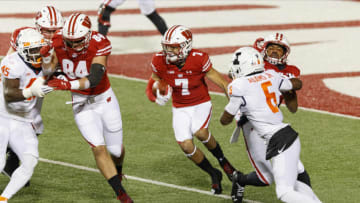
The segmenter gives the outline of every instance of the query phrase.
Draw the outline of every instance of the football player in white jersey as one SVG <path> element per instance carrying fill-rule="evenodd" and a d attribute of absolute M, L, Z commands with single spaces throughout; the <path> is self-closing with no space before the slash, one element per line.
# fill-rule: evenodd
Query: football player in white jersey
<path fill-rule="evenodd" d="M 62 28 L 64 21 L 61 12 L 53 6 L 44 6 L 38 11 L 34 20 L 35 22 L 35 27 L 21 27 L 15 30 L 12 34 L 10 41 L 10 48 L 8 49 L 7 56 L 13 53 L 17 50 L 18 44 L 18 36 L 21 31 L 25 29 L 35 29 L 43 35 L 46 41 L 50 42 L 55 32 Z M 3 173 L 8 176 L 11 177 L 12 174 L 19 165 L 19 160 L 15 153 L 9 147 L 8 154 L 6 164 Z M 42 104 L 42 99 L 37 99 L 37 108 L 39 112 L 34 112 L 36 116 L 32 124 L 35 130 L 37 135 L 42 134 L 43 130 L 43 122 L 40 113 L 40 111 Z M 25 185 L 28 186 L 30 182 Z"/>
<path fill-rule="evenodd" d="M 124 3 L 126 1 L 124 0 L 102 0 L 102 2 L 99 9 L 98 16 L 98 32 L 106 36 L 110 27 L 110 16 L 113 11 L 115 11 L 116 7 Z M 161 34 L 164 35 L 164 34 L 167 30 L 168 29 L 166 23 L 163 18 L 159 15 L 155 8 L 155 5 L 154 0 L 138 0 L 139 5 L 141 13 L 147 17 L 156 27 Z"/>
<path fill-rule="evenodd" d="M 40 54 L 41 47 L 47 44 L 43 36 L 37 31 L 31 28 L 22 30 L 19 34 L 18 39 L 18 48 L 16 52 L 6 56 L 1 62 L 0 106 L 0 170 L 2 171 L 5 165 L 6 151 L 8 144 L 21 160 L 21 165 L 16 169 L 12 175 L 9 183 L 0 196 L 0 203 L 6 202 L 29 181 L 37 164 L 39 155 L 38 152 L 38 141 L 32 123 L 39 111 L 37 104 L 37 100 L 54 89 L 44 85 L 45 80 L 43 76 L 41 65 L 42 61 Z"/>
<path fill-rule="evenodd" d="M 241 186 L 251 185 L 254 186 L 270 186 L 274 181 L 272 173 L 272 169 L 270 161 L 265 159 L 266 151 L 266 147 L 262 139 L 257 135 L 257 131 L 254 131 L 251 123 L 250 123 L 245 115 L 236 114 L 235 118 L 237 122 L 236 128 L 231 139 L 231 143 L 236 142 L 242 128 L 244 140 L 249 160 L 254 169 L 255 170 L 247 174 L 238 174 L 237 176 L 240 180 Z M 280 33 L 275 33 L 262 38 L 258 38 L 254 43 L 253 47 L 260 52 L 263 57 L 265 70 L 273 70 L 289 77 L 300 77 L 300 69 L 293 65 L 289 65 L 287 62 L 287 57 L 290 52 L 290 44 L 284 34 Z M 287 92 L 282 92 L 279 104 L 283 100 L 290 112 L 294 113 L 297 111 L 298 105 L 296 91 L 289 91 Z M 297 180 L 302 182 L 308 186 L 311 187 L 310 177 L 301 161 L 299 161 L 298 168 L 298 175 Z M 235 194 L 241 194 L 236 192 L 235 188 L 232 189 Z"/>
<path fill-rule="evenodd" d="M 235 51 L 230 70 L 233 80 L 229 85 L 228 89 L 230 100 L 226 107 L 224 112 L 221 117 L 220 122 L 224 125 L 230 124 L 238 110 L 244 115 L 246 115 L 249 121 L 253 126 L 258 135 L 266 144 L 266 160 L 271 160 L 272 173 L 276 186 L 276 193 L 278 198 L 284 202 L 320 202 L 310 187 L 297 180 L 299 159 L 300 155 L 300 143 L 297 132 L 293 130 L 289 124 L 283 123 L 283 116 L 278 106 L 282 92 L 301 90 L 302 83 L 300 79 L 296 78 L 289 78 L 272 70 L 265 71 L 263 59 L 260 53 L 252 47 L 244 47 Z M 238 183 L 239 179 L 234 177 L 233 185 Z M 234 202 L 242 202 L 242 195 L 240 200 L 233 198 Z M 298 187 L 298 185 L 305 185 L 305 191 L 303 187 Z M 248 146 L 252 148 L 257 146 Z"/>

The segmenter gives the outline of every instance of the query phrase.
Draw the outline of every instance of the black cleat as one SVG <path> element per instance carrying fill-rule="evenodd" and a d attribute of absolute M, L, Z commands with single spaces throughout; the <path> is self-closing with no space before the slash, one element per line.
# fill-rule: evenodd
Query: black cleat
<path fill-rule="evenodd" d="M 232 177 L 232 186 L 231 197 L 233 202 L 236 203 L 242 203 L 244 192 L 244 186 L 241 186 L 238 181 L 240 177 L 240 176 L 244 175 L 240 172 L 236 171 L 234 171 Z"/>
<path fill-rule="evenodd" d="M 117 198 L 119 200 L 120 200 L 121 203 L 133 203 L 133 201 L 130 197 L 126 192 L 124 188 L 123 189 L 122 185 L 119 191 L 119 194 Z"/>
<path fill-rule="evenodd" d="M 211 192 L 214 194 L 221 194 L 222 192 L 222 188 L 221 184 L 222 178 L 222 174 L 220 170 L 216 169 L 214 169 L 216 174 L 211 177 L 212 181 L 212 187 Z"/>

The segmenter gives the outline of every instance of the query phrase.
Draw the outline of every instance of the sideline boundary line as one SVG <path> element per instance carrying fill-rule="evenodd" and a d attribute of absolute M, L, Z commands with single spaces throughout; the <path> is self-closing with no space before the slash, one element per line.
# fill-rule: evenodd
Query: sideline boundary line
<path fill-rule="evenodd" d="M 194 188 L 182 186 L 174 185 L 176 184 L 171 184 L 153 180 L 141 178 L 135 176 L 125 175 L 125 177 L 129 179 L 134 180 L 141 182 L 153 184 L 155 185 L 167 187 L 181 190 L 185 191 L 194 192 L 207 195 L 221 198 L 226 199 L 230 199 L 232 198 L 228 195 L 221 194 L 219 195 L 215 195 L 208 191 L 206 191 Z M 97 169 L 79 165 L 64 162 L 46 159 L 44 158 L 39 158 L 39 161 L 52 164 L 73 168 L 87 171 L 99 173 L 101 172 Z M 261 202 L 252 200 L 244 199 L 243 200 L 244 202 L 251 203 L 263 203 Z"/>
<path fill-rule="evenodd" d="M 344 114 L 336 113 L 315 109 L 303 107 L 299 107 L 299 109 L 301 109 L 307 111 L 313 112 L 330 115 L 340 117 L 348 118 L 358 120 L 360 120 L 360 117 L 353 116 Z M 141 79 L 137 78 L 120 75 L 112 74 L 108 74 L 109 76 L 117 78 L 130 80 L 135 81 L 143 82 L 147 83 L 148 80 Z M 224 94 L 222 93 L 215 92 L 211 91 L 209 91 L 210 94 L 224 96 Z"/>

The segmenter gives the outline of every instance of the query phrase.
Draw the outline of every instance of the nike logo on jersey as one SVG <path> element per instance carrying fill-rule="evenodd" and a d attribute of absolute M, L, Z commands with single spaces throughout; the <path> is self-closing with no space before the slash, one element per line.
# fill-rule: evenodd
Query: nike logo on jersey
<path fill-rule="evenodd" d="M 283 152 L 286 145 L 282 145 L 284 146 L 279 150 L 278 151 L 279 154 Z"/>

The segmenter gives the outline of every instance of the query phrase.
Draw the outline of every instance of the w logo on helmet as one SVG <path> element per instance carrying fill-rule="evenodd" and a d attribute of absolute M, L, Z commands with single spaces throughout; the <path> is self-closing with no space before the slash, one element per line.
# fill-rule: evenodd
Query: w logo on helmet
<path fill-rule="evenodd" d="M 189 30 L 185 30 L 182 32 L 181 33 L 187 40 L 191 40 L 192 38 L 192 34 Z"/>
<path fill-rule="evenodd" d="M 91 27 L 91 22 L 88 16 L 86 16 L 83 21 L 82 24 L 84 26 L 90 29 Z"/>

